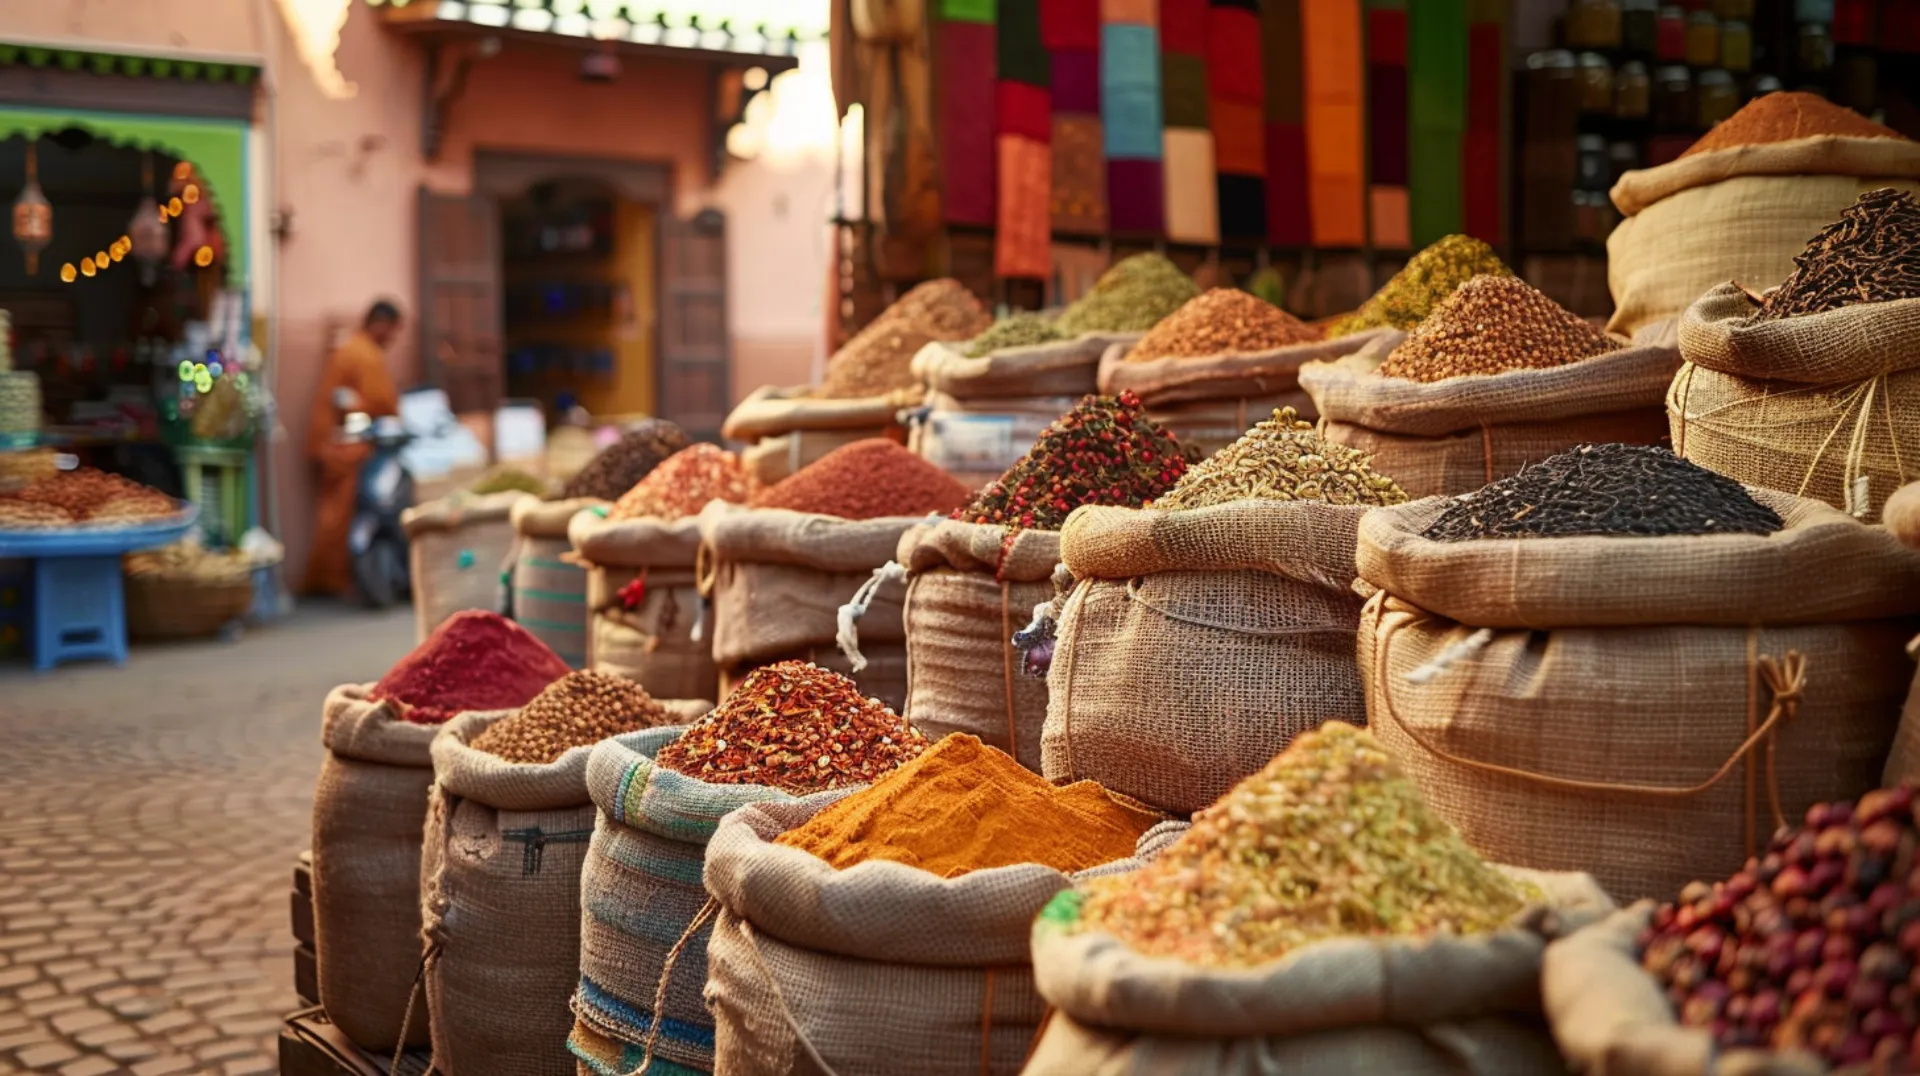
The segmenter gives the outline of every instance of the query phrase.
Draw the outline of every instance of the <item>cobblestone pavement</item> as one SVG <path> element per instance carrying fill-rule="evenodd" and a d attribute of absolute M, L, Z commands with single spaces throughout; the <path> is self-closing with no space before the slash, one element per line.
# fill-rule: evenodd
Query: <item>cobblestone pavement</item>
<path fill-rule="evenodd" d="M 69 1076 L 274 1073 L 279 1020 L 294 1006 L 288 896 L 294 859 L 307 846 L 312 790 L 320 759 L 319 718 L 325 691 L 340 682 L 374 679 L 413 643 L 410 611 L 377 614 L 337 607 L 305 607 L 292 618 L 232 641 L 136 647 L 128 666 L 75 665 L 38 678 L 19 665 L 0 666 L 0 1072 L 51 1072 Z"/>

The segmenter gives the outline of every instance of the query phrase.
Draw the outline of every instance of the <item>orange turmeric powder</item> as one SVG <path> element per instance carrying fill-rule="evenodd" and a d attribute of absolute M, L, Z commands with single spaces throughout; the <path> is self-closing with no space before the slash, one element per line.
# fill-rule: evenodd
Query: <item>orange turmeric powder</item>
<path fill-rule="evenodd" d="M 1162 818 L 1153 812 L 1121 802 L 1092 780 L 1056 787 L 974 736 L 956 733 L 868 787 L 825 808 L 804 825 L 782 835 L 777 842 L 804 850 L 841 870 L 871 859 L 892 860 L 948 878 L 983 869 L 1036 862 L 1069 874 L 1132 856 L 1137 839 Z"/>

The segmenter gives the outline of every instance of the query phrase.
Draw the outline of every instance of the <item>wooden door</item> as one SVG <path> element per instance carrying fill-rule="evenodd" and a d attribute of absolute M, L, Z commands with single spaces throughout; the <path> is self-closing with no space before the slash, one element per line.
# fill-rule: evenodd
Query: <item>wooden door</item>
<path fill-rule="evenodd" d="M 504 369 L 499 220 L 494 200 L 487 195 L 455 196 L 436 194 L 422 187 L 419 193 L 418 218 L 420 279 L 418 320 L 422 367 L 430 383 L 446 391 L 456 413 L 494 410 L 504 395 Z"/>
<path fill-rule="evenodd" d="M 721 424 L 731 406 L 730 353 L 727 314 L 726 240 L 724 215 L 714 210 L 705 210 L 689 220 L 664 217 L 661 227 L 663 256 L 660 271 L 659 351 L 659 414 L 679 424 L 696 440 L 719 441 Z"/>

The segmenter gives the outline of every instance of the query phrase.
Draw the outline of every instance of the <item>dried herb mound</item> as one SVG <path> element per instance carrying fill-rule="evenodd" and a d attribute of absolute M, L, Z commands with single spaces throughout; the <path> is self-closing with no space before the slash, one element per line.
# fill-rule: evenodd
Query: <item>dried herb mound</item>
<path fill-rule="evenodd" d="M 1253 354 L 1323 339 L 1321 332 L 1272 305 L 1238 289 L 1215 288 L 1188 302 L 1154 327 L 1126 357 L 1128 361 L 1142 361 L 1170 357 L 1199 357 L 1235 354 Z"/>
<path fill-rule="evenodd" d="M 1149 507 L 1173 510 L 1193 509 L 1242 500 L 1317 501 L 1338 505 L 1388 506 L 1406 502 L 1407 495 L 1394 480 L 1370 469 L 1371 454 L 1323 439 L 1309 422 L 1300 421 L 1292 408 L 1283 408 L 1256 425 L 1242 437 L 1188 471 L 1166 496 L 1152 501 Z"/>
<path fill-rule="evenodd" d="M 607 515 L 612 520 L 651 518 L 673 521 L 697 514 L 710 502 L 717 499 L 730 503 L 744 503 L 750 494 L 747 475 L 737 456 L 710 444 L 700 443 L 685 448 L 667 459 L 620 497 Z"/>
<path fill-rule="evenodd" d="M 971 339 L 990 327 L 991 315 L 975 296 L 956 280 L 944 278 L 922 283 L 909 291 L 850 339 L 829 359 L 823 383 L 816 392 L 820 397 L 837 399 L 882 396 L 919 387 L 911 369 L 911 360 L 919 350 L 931 341 L 957 341 Z"/>
<path fill-rule="evenodd" d="M 1912 984 L 1920 954 L 1920 876 L 1910 872 L 1920 845 L 1911 786 L 1869 792 L 1856 803 L 1817 804 L 1808 809 L 1803 826 L 1781 827 L 1765 851 L 1724 882 L 1690 882 L 1674 902 L 1659 906 L 1641 940 L 1643 965 L 1664 988 L 1681 1024 L 1708 1029 L 1720 1047 L 1809 1051 L 1846 1072 L 1908 1073 L 1920 1055 L 1910 1035 L 1920 1024 L 1920 992 Z"/>
<path fill-rule="evenodd" d="M 1405 266 L 1352 315 L 1336 323 L 1326 334 L 1332 339 L 1378 328 L 1411 330 L 1427 317 L 1434 307 L 1469 280 L 1482 275 L 1510 277 L 1515 274 L 1485 242 L 1462 234 L 1444 237 L 1413 256 Z"/>
<path fill-rule="evenodd" d="M 536 494 L 545 494 L 547 487 L 544 480 L 527 472 L 512 468 L 497 468 L 480 477 L 468 487 L 468 492 L 478 495 L 484 495 L 518 491 Z"/>
<path fill-rule="evenodd" d="M 368 697 L 387 701 L 406 722 L 440 725 L 459 712 L 512 709 L 523 706 L 554 681 L 570 672 L 565 662 L 521 626 L 489 611 L 465 611 L 448 618 L 375 684 Z"/>
<path fill-rule="evenodd" d="M 1312 941 L 1351 936 L 1417 937 L 1490 933 L 1521 911 L 1530 896 L 1521 885 L 1482 860 L 1449 825 L 1429 811 L 1418 791 L 1368 733 L 1339 721 L 1297 736 L 1287 750 L 1195 817 L 1190 831 L 1138 872 L 1085 882 L 1080 908 L 1079 928 L 1105 930 L 1143 954 L 1214 967 L 1249 967 L 1271 962 Z"/>
<path fill-rule="evenodd" d="M 560 499 L 589 498 L 613 502 L 654 470 L 664 460 L 687 446 L 690 440 L 678 425 L 664 419 L 648 418 L 631 425 L 617 441 L 595 455 L 583 469 L 564 485 Z"/>
<path fill-rule="evenodd" d="M 1423 532 L 1426 538 L 1447 542 L 1495 538 L 1741 534 L 1767 535 L 1784 526 L 1778 513 L 1754 500 L 1737 481 L 1680 458 L 1664 447 L 1617 444 L 1582 445 L 1458 498 Z"/>
<path fill-rule="evenodd" d="M 1518 278 L 1483 276 L 1466 282 L 1440 305 L 1395 348 L 1377 372 L 1381 376 L 1431 383 L 1453 377 L 1491 375 L 1515 370 L 1553 368 L 1622 348 L 1623 344 L 1555 303 L 1552 299 Z"/>
<path fill-rule="evenodd" d="M 1770 93 L 1755 98 L 1725 120 L 1717 124 L 1683 153 L 1682 157 L 1745 145 L 1775 143 L 1818 136 L 1838 136 L 1860 138 L 1903 138 L 1899 133 L 1812 93 L 1792 91 Z"/>
<path fill-rule="evenodd" d="M 588 746 L 619 734 L 670 724 L 673 716 L 634 681 L 590 671 L 574 671 L 549 685 L 515 714 L 496 721 L 473 739 L 470 746 L 513 763 L 549 765 L 573 747 Z"/>
<path fill-rule="evenodd" d="M 657 765 L 709 783 L 767 785 L 796 795 L 870 783 L 918 755 L 928 747 L 924 736 L 880 701 L 863 697 L 853 680 L 805 661 L 786 661 L 754 671 L 712 712 L 656 754 Z"/>
<path fill-rule="evenodd" d="M 1021 529 L 1059 530 L 1072 510 L 1086 504 L 1139 507 L 1167 490 L 1186 473 L 1187 465 L 1177 440 L 1147 417 L 1137 396 L 1127 391 L 1118 397 L 1088 395 L 1071 411 L 1048 426 L 1025 456 L 952 515 L 956 519 L 975 523 L 1004 525 L 1012 532 Z"/>
<path fill-rule="evenodd" d="M 1920 298 L 1920 200 L 1910 193 L 1882 187 L 1863 194 L 1794 258 L 1795 270 L 1762 301 L 1760 318 L 1775 319 L 1816 314 L 1858 304 Z"/>
<path fill-rule="evenodd" d="M 987 330 L 967 343 L 963 353 L 970 358 L 981 358 L 1003 349 L 1032 346 L 1066 339 L 1050 319 L 1029 312 L 1019 312 L 994 322 Z"/>
<path fill-rule="evenodd" d="M 857 520 L 949 513 L 966 501 L 970 490 L 941 469 L 890 440 L 875 437 L 842 446 L 754 496 L 750 504 L 757 508 L 777 508 Z"/>
<path fill-rule="evenodd" d="M 1156 253 L 1142 253 L 1126 258 L 1106 269 L 1090 292 L 1067 307 L 1060 316 L 1057 325 L 1060 331 L 1072 337 L 1095 332 L 1144 332 L 1200 293 L 1197 284 L 1173 262 Z"/>

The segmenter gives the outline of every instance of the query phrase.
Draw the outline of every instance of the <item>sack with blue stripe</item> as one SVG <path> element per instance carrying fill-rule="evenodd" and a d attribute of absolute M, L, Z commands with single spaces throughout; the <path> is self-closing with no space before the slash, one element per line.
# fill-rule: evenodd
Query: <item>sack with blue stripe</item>
<path fill-rule="evenodd" d="M 552 501 L 523 500 L 513 506 L 512 519 L 516 536 L 511 568 L 512 607 L 514 619 L 575 669 L 587 668 L 587 570 L 571 559 L 572 550 L 568 534 L 569 521 L 580 512 L 606 503 L 589 497 Z"/>

